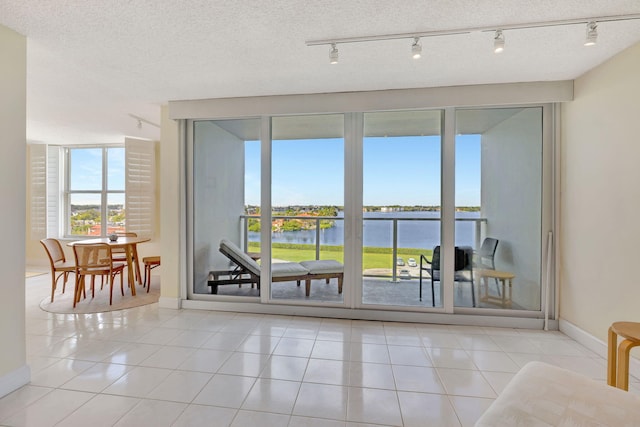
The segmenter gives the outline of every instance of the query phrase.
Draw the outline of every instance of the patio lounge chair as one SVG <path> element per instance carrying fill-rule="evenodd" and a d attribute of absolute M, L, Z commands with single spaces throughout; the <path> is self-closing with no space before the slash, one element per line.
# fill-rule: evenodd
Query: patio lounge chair
<path fill-rule="evenodd" d="M 338 294 L 342 293 L 344 265 L 334 260 L 310 260 L 312 261 L 273 263 L 271 267 L 271 282 L 296 281 L 299 287 L 301 281 L 305 280 L 305 294 L 308 298 L 310 292 L 311 280 L 320 279 L 325 279 L 328 283 L 331 278 L 336 278 L 338 282 Z M 211 288 L 212 294 L 217 294 L 218 286 L 232 284 L 256 284 L 259 288 L 260 278 L 260 265 L 252 258 L 233 243 L 223 238 L 220 242 L 219 250 L 237 266 L 234 270 L 214 271 L 209 272 L 208 284 Z"/>

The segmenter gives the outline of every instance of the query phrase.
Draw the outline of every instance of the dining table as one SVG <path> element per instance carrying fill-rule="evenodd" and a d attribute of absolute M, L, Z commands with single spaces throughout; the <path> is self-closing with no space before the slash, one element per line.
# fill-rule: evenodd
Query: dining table
<path fill-rule="evenodd" d="M 107 237 L 99 238 L 95 238 L 80 240 L 68 243 L 68 246 L 72 246 L 76 244 L 91 244 L 102 243 L 107 244 L 112 248 L 122 248 L 125 252 L 127 261 L 128 281 L 131 289 L 131 293 L 134 297 L 136 295 L 135 284 L 135 277 L 140 277 L 139 258 L 137 252 L 137 244 L 144 243 L 150 241 L 151 239 L 147 237 L 118 236 L 117 240 L 112 240 Z M 136 272 L 134 275 L 134 267 Z"/>

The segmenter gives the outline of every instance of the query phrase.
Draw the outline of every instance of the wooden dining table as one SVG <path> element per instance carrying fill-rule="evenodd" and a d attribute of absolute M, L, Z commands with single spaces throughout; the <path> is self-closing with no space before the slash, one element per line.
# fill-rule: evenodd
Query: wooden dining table
<path fill-rule="evenodd" d="M 68 243 L 68 246 L 72 246 L 76 244 L 90 244 L 103 243 L 107 244 L 113 248 L 121 248 L 125 250 L 127 260 L 128 280 L 131 290 L 132 295 L 136 296 L 135 283 L 135 277 L 140 277 L 139 258 L 137 252 L 137 246 L 138 244 L 150 241 L 150 238 L 144 237 L 137 237 L 119 236 L 118 239 L 113 241 L 106 237 L 102 238 L 94 238 L 76 241 Z M 134 267 L 136 273 L 134 275 Z"/>

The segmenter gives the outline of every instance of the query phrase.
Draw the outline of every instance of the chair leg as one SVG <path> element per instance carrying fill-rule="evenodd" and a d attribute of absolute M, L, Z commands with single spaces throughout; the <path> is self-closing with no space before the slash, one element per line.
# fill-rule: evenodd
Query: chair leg
<path fill-rule="evenodd" d="M 617 343 L 617 335 L 610 326 L 608 330 L 608 355 L 607 359 L 608 363 L 607 374 L 607 384 L 611 386 L 616 387 L 617 375 Z"/>
<path fill-rule="evenodd" d="M 472 302 L 472 306 L 474 307 L 476 306 L 475 297 L 475 288 L 473 279 L 471 280 L 471 284 Z"/>
<path fill-rule="evenodd" d="M 432 307 L 435 307 L 435 297 L 434 288 L 434 284 L 433 275 L 431 280 L 432 296 Z"/>
<path fill-rule="evenodd" d="M 145 285 L 147 289 L 147 293 L 149 293 L 151 281 L 151 271 L 152 269 L 150 265 L 149 266 L 145 265 Z M 148 269 L 148 276 L 147 273 L 147 267 Z M 147 276 L 148 278 L 148 284 L 147 281 Z"/>
<path fill-rule="evenodd" d="M 629 362 L 630 352 L 633 347 L 640 345 L 640 342 L 637 342 L 624 339 L 618 347 L 617 364 L 617 374 L 616 387 L 623 390 L 628 391 L 629 373 Z"/>
<path fill-rule="evenodd" d="M 52 277 L 51 296 L 51 303 L 53 303 L 54 299 L 54 295 L 56 287 L 56 278 L 55 271 L 52 271 Z"/>

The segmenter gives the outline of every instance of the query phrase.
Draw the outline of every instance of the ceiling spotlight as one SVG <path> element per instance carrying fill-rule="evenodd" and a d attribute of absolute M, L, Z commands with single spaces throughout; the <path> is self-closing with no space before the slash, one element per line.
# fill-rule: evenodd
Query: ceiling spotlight
<path fill-rule="evenodd" d="M 337 64 L 338 62 L 338 50 L 335 43 L 332 43 L 331 45 L 331 49 L 329 54 L 329 58 L 330 64 Z"/>
<path fill-rule="evenodd" d="M 422 47 L 420 43 L 419 42 L 419 38 L 415 37 L 413 43 L 411 47 L 412 55 L 413 59 L 418 59 L 421 57 Z"/>
<path fill-rule="evenodd" d="M 592 21 L 588 23 L 587 22 L 586 33 L 586 37 L 585 41 L 584 46 L 592 46 L 596 44 L 598 35 L 597 30 L 597 26 L 596 22 Z"/>
<path fill-rule="evenodd" d="M 503 52 L 505 44 L 505 39 L 502 30 L 496 30 L 494 37 L 494 53 L 499 53 Z"/>

